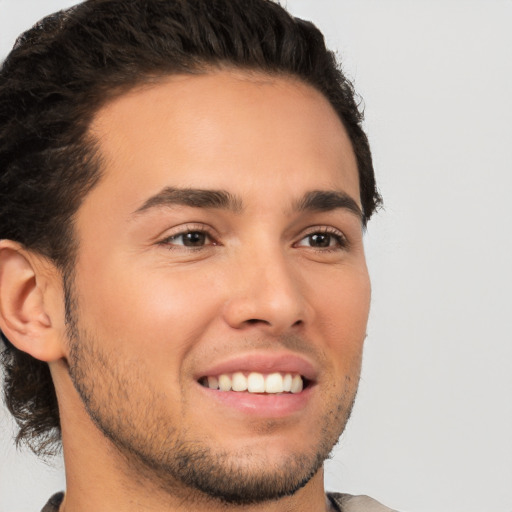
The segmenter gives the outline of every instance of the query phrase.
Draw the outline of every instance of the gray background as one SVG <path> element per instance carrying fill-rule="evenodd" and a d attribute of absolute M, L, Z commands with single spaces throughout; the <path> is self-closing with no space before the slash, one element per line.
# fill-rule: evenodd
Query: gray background
<path fill-rule="evenodd" d="M 368 494 L 403 512 L 512 512 L 512 337 L 510 333 L 512 273 L 511 269 L 512 109 L 512 1 L 298 0 L 288 0 L 288 7 L 294 14 L 311 19 L 323 30 L 330 46 L 337 50 L 365 103 L 367 128 L 374 154 L 377 177 L 387 206 L 369 226 L 366 243 L 373 284 L 373 303 L 359 398 L 350 424 L 326 469 L 327 488 Z M 0 512 L 31 512 L 39 510 L 50 494 L 65 487 L 61 461 L 49 468 L 25 452 L 15 453 L 11 439 L 13 427 L 6 412 L 0 408 Z M 75 3 L 62 0 L 0 0 L 0 56 L 5 57 L 17 34 L 48 12 Z"/>

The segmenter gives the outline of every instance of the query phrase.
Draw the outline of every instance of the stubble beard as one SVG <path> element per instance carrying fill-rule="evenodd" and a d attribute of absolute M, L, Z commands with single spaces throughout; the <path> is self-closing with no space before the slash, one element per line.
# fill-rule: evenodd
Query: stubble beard
<path fill-rule="evenodd" d="M 323 426 L 317 440 L 305 444 L 303 449 L 271 463 L 262 454 L 249 449 L 231 453 L 211 445 L 206 438 L 194 439 L 185 426 L 176 427 L 165 405 L 165 397 L 150 387 L 147 377 L 150 372 L 144 371 L 140 362 L 120 360 L 118 355 L 104 350 L 101 343 L 80 326 L 77 304 L 68 281 L 66 289 L 66 315 L 70 348 L 69 375 L 88 414 L 99 430 L 113 445 L 125 463 L 124 467 L 129 476 L 142 480 L 175 497 L 202 502 L 212 499 L 227 505 L 246 505 L 275 500 L 291 495 L 307 484 L 321 468 L 341 435 L 349 418 L 355 398 L 357 383 L 347 376 L 343 394 L 330 401 L 331 405 L 317 421 Z"/>

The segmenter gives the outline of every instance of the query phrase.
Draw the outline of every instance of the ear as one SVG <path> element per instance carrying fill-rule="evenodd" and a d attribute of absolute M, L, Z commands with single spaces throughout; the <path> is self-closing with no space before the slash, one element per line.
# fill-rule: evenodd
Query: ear
<path fill-rule="evenodd" d="M 9 341 L 20 350 L 29 354 L 38 360 L 50 362 L 64 357 L 63 318 L 56 300 L 57 295 L 62 297 L 60 275 L 55 267 L 42 257 L 25 249 L 18 243 L 8 240 L 0 240 L 0 328 Z"/>

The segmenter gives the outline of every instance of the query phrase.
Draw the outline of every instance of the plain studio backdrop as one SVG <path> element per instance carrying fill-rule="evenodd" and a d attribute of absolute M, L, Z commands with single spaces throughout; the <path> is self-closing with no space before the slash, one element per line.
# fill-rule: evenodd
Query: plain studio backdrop
<path fill-rule="evenodd" d="M 512 0 L 455 1 L 385 0 L 288 0 L 287 6 L 295 15 L 312 20 L 322 29 L 331 48 L 336 49 L 365 103 L 367 129 L 373 150 L 376 172 L 385 207 L 369 224 L 366 245 L 373 286 L 373 299 L 359 397 L 350 423 L 326 468 L 326 488 L 370 495 L 403 512 L 512 512 L 512 346 L 511 323 L 512 135 Z M 61 460 L 49 468 L 26 451 L 17 453 L 12 444 L 13 425 L 6 410 L 0 406 L 0 512 L 37 512 L 52 493 L 65 487 Z M 0 56 L 3 60 L 18 34 L 46 14 L 73 4 L 73 0 L 0 0 Z"/>

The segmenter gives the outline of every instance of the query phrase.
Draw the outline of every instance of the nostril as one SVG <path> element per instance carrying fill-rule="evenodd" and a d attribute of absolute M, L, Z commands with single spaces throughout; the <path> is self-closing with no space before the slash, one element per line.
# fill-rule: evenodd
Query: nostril
<path fill-rule="evenodd" d="M 246 323 L 252 325 L 256 324 L 261 323 L 268 325 L 270 325 L 270 322 L 264 320 L 258 319 L 250 319 L 246 321 Z"/>

